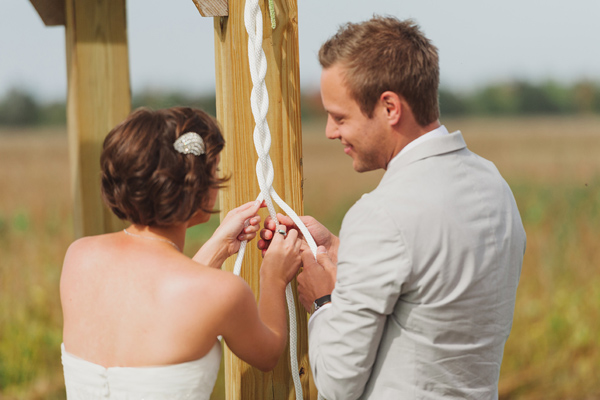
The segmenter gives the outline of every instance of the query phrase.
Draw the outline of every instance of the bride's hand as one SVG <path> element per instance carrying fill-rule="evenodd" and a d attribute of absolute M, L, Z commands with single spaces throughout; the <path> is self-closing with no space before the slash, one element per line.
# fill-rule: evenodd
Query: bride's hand
<path fill-rule="evenodd" d="M 262 277 L 274 279 L 287 285 L 296 275 L 301 265 L 301 255 L 300 251 L 303 240 L 298 237 L 298 231 L 291 229 L 286 233 L 286 225 L 279 225 L 268 249 L 265 254 L 260 272 Z"/>
<path fill-rule="evenodd" d="M 260 227 L 261 218 L 257 214 L 258 210 L 265 205 L 256 201 L 253 201 L 229 211 L 210 239 L 206 242 L 193 258 L 196 262 L 220 269 L 222 263 L 230 256 L 238 252 L 242 241 L 247 240 L 252 240 L 256 235 Z"/>
<path fill-rule="evenodd" d="M 256 236 L 260 226 L 261 217 L 257 213 L 260 208 L 265 206 L 264 202 L 261 203 L 254 201 L 245 204 L 230 211 L 228 213 L 214 233 L 212 237 L 220 242 L 227 252 L 228 257 L 238 252 L 242 241 L 246 240 L 250 241 Z"/>

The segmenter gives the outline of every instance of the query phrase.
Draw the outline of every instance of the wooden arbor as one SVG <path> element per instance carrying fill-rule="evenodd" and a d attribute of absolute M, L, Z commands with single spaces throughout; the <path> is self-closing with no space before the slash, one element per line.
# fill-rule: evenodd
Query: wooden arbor
<path fill-rule="evenodd" d="M 30 0 L 46 25 L 65 25 L 66 33 L 68 86 L 67 113 L 70 160 L 75 211 L 75 233 L 78 237 L 118 230 L 123 225 L 100 201 L 99 158 L 103 141 L 108 131 L 131 112 L 131 102 L 127 42 L 125 0 Z M 217 117 L 223 128 L 227 144 L 222 155 L 222 170 L 232 172 L 233 178 L 219 196 L 222 216 L 231 208 L 256 198 L 259 191 L 255 175 L 256 154 L 252 137 L 254 124 L 249 101 L 252 86 L 247 57 L 247 36 L 244 25 L 244 0 L 201 0 L 193 0 L 202 16 L 214 17 Z M 274 0 L 277 28 L 270 29 L 267 0 L 261 4 L 264 22 L 264 49 L 268 64 L 266 80 L 270 103 L 268 119 L 272 134 L 271 156 L 275 171 L 274 188 L 297 213 L 302 213 L 302 172 L 297 10 L 297 0 Z M 263 373 L 242 362 L 225 349 L 226 399 L 294 399 L 295 395 L 289 368 L 289 351 L 283 357 L 273 372 Z M 295 294 L 298 329 L 298 357 L 304 398 L 309 399 L 309 372 L 305 314 Z M 252 244 L 248 249 L 242 274 L 258 298 L 260 254 Z M 224 268 L 233 270 L 233 260 L 228 260 Z"/>

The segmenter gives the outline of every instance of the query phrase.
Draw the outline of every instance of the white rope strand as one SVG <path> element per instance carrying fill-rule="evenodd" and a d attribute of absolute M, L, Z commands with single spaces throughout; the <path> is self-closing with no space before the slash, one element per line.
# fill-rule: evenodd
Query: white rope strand
<path fill-rule="evenodd" d="M 265 79 L 267 68 L 267 61 L 262 47 L 263 37 L 263 23 L 261 10 L 257 0 L 247 0 L 245 6 L 245 24 L 248 35 L 248 52 L 250 72 L 253 85 L 251 96 L 251 107 L 255 122 L 253 137 L 255 146 L 259 159 L 256 165 L 257 180 L 261 191 L 256 201 L 265 201 L 271 218 L 278 224 L 276 213 L 273 203 L 273 199 L 286 214 L 290 216 L 307 241 L 312 252 L 316 256 L 317 247 L 307 228 L 293 210 L 281 199 L 272 186 L 274 177 L 274 170 L 272 161 L 269 154 L 271 143 L 270 130 L 266 119 L 269 105 L 267 89 Z M 297 331 L 295 311 L 295 304 L 291 284 L 286 286 L 286 296 L 290 326 L 290 356 L 291 370 L 297 400 L 303 398 L 298 366 L 297 351 Z M 234 274 L 240 275 L 242 262 L 246 247 L 248 241 L 242 241 L 234 266 Z"/>

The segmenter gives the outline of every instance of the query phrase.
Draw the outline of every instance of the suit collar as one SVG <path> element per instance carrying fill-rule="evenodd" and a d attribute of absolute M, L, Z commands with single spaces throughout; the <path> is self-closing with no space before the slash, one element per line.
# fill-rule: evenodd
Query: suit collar
<path fill-rule="evenodd" d="M 447 135 L 430 139 L 409 150 L 405 153 L 400 155 L 399 158 L 392 163 L 384 175 L 384 177 L 410 164 L 423 159 L 459 150 L 467 147 L 460 131 L 456 131 Z"/>

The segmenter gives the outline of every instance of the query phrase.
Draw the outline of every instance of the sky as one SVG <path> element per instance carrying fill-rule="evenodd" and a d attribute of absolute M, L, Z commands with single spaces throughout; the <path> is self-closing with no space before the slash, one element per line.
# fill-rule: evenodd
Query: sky
<path fill-rule="evenodd" d="M 369 19 L 374 14 L 396 16 L 401 19 L 412 18 L 440 50 L 441 86 L 465 92 L 488 84 L 520 79 L 536 82 L 551 80 L 567 84 L 586 79 L 600 82 L 600 0 L 506 0 L 502 1 L 474 0 L 298 0 L 299 24 L 300 76 L 302 91 L 318 90 L 320 70 L 316 55 L 322 42 L 335 33 L 341 24 Z M 214 78 L 213 19 L 201 17 L 191 0 L 127 0 L 128 30 L 131 86 L 134 94 L 147 89 L 180 91 L 190 94 L 214 93 Z M 0 98 L 12 88 L 24 89 L 46 101 L 64 100 L 66 95 L 65 27 L 45 27 L 29 0 L 0 0 Z"/>

